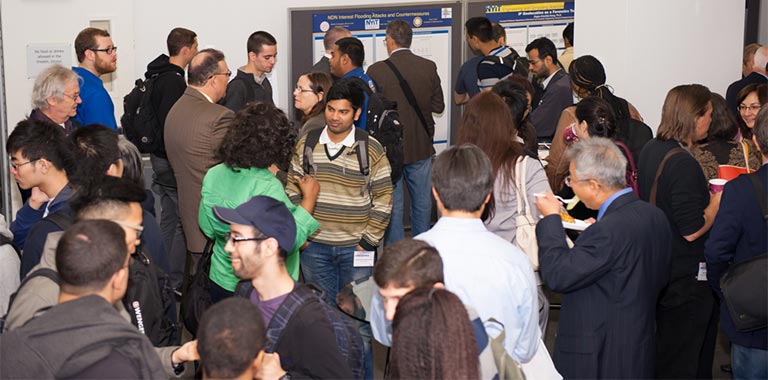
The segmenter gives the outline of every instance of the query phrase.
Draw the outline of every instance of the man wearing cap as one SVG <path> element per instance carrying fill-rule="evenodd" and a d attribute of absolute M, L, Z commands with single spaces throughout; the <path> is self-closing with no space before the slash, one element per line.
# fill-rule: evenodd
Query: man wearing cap
<path fill-rule="evenodd" d="M 213 210 L 217 218 L 230 225 L 230 233 L 225 249 L 231 256 L 231 263 L 235 275 L 242 279 L 235 291 L 236 296 L 249 298 L 261 311 L 264 322 L 268 329 L 273 329 L 281 323 L 280 318 L 273 318 L 287 299 L 292 293 L 303 291 L 302 286 L 291 278 L 285 267 L 285 260 L 295 241 L 296 227 L 292 214 L 283 203 L 267 196 L 256 196 L 234 209 L 214 206 Z M 337 344 L 332 326 L 318 296 L 307 301 L 292 314 L 286 316 L 288 321 L 278 339 L 268 344 L 267 351 L 276 353 L 282 366 L 291 378 L 309 378 L 348 379 L 354 377 Z"/>

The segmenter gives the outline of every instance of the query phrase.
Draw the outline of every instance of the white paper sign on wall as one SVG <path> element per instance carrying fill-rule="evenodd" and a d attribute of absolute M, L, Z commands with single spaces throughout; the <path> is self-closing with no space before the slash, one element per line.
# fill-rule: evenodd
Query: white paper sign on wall
<path fill-rule="evenodd" d="M 64 43 L 48 43 L 44 44 L 31 44 L 27 45 L 27 79 L 35 78 L 42 71 L 54 64 L 59 64 L 65 67 L 70 67 L 72 62 L 71 52 L 71 48 L 70 44 Z"/>

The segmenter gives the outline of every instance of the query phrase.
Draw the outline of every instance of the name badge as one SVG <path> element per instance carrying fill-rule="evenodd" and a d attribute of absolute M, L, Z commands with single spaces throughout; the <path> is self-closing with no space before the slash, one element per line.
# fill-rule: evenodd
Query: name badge
<path fill-rule="evenodd" d="M 697 280 L 700 281 L 707 281 L 707 271 L 706 262 L 700 262 L 698 271 L 697 276 Z"/>
<path fill-rule="evenodd" d="M 375 251 L 355 251 L 353 261 L 353 267 L 373 267 L 374 263 Z"/>

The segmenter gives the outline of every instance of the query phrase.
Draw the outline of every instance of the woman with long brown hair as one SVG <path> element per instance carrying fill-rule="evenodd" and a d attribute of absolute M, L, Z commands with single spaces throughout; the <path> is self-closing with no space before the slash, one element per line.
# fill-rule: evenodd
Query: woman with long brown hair
<path fill-rule="evenodd" d="M 472 326 L 465 306 L 456 295 L 444 289 L 432 288 L 419 288 L 410 292 L 399 301 L 393 322 L 391 373 L 391 379 L 480 379 L 480 374 L 477 346 Z"/>
<path fill-rule="evenodd" d="M 517 217 L 524 213 L 531 216 L 532 221 L 538 221 L 541 215 L 535 205 L 535 193 L 551 192 L 544 169 L 538 160 L 525 154 L 517 132 L 516 124 L 508 107 L 501 97 L 492 92 L 482 92 L 474 97 L 467 105 L 462 116 L 458 138 L 458 144 L 470 143 L 476 145 L 487 154 L 492 164 L 495 177 L 493 196 L 485 222 L 488 230 L 517 245 Z M 539 325 L 544 333 L 546 329 L 549 304 L 541 288 L 541 281 L 536 272 L 539 289 Z M 531 259 L 532 266 L 537 269 L 538 265 L 537 252 L 525 252 Z"/>
<path fill-rule="evenodd" d="M 667 95 L 662 110 L 661 120 L 656 137 L 647 143 L 641 152 L 638 164 L 638 181 L 642 198 L 658 207 L 666 214 L 673 233 L 669 283 L 661 292 L 656 312 L 656 359 L 656 378 L 711 378 L 717 325 L 715 299 L 706 279 L 706 264 L 704 256 L 704 243 L 718 211 L 721 193 L 710 195 L 704 173 L 690 151 L 697 142 L 707 137 L 712 115 L 711 93 L 707 87 L 697 84 L 675 86 Z"/>
<path fill-rule="evenodd" d="M 293 92 L 294 100 L 294 107 L 302 112 L 300 136 L 311 130 L 325 127 L 325 117 L 324 113 L 325 101 L 324 95 L 330 88 L 332 84 L 332 80 L 329 74 L 321 72 L 309 72 L 300 76 Z"/>

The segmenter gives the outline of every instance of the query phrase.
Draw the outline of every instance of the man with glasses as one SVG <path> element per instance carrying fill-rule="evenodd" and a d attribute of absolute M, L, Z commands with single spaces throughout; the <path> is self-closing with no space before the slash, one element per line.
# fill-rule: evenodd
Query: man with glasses
<path fill-rule="evenodd" d="M 82 125 L 97 123 L 102 124 L 117 130 L 117 125 L 114 113 L 114 105 L 100 78 L 104 74 L 113 73 L 116 69 L 117 49 L 107 31 L 90 27 L 81 31 L 75 39 L 75 49 L 79 65 L 72 68 L 82 79 L 80 91 L 80 96 L 82 103 L 78 105 L 75 119 Z"/>
<path fill-rule="evenodd" d="M 280 319 L 287 319 L 277 341 L 269 342 L 266 351 L 274 353 L 265 355 L 265 360 L 275 360 L 278 354 L 283 369 L 288 372 L 289 378 L 350 379 L 354 377 L 344 357 L 341 353 L 331 324 L 319 297 L 307 300 L 294 311 L 288 314 L 281 307 L 292 295 L 306 290 L 305 286 L 296 283 L 286 270 L 285 263 L 287 253 L 293 249 L 296 233 L 296 226 L 293 216 L 283 203 L 267 196 L 256 196 L 234 209 L 214 206 L 213 211 L 217 218 L 231 226 L 225 250 L 231 255 L 231 264 L 235 274 L 242 280 L 237 286 L 235 294 L 248 299 L 260 309 L 263 320 L 268 329 L 273 329 L 281 323 Z"/>
<path fill-rule="evenodd" d="M 23 120 L 17 124 L 8 138 L 6 145 L 6 152 L 10 157 L 11 173 L 21 190 L 31 190 L 31 195 L 17 213 L 10 228 L 14 238 L 13 243 L 20 249 L 24 248 L 31 228 L 42 219 L 64 208 L 72 194 L 72 190 L 68 176 L 72 171 L 74 161 L 72 155 L 72 146 L 65 134 L 64 129 L 55 124 L 43 121 L 31 120 Z M 22 277 L 27 272 L 22 268 Z"/>
<path fill-rule="evenodd" d="M 557 127 L 557 123 L 563 110 L 573 104 L 573 97 L 569 77 L 558 61 L 556 48 L 553 42 L 544 36 L 534 40 L 525 47 L 529 62 L 529 69 L 537 80 L 539 93 L 534 97 L 533 110 L 528 118 L 535 127 L 539 141 L 551 142 Z"/>
<path fill-rule="evenodd" d="M 662 288 L 667 285 L 672 248 L 672 231 L 665 215 L 661 210 L 639 199 L 626 184 L 626 158 L 611 140 L 603 138 L 589 138 L 569 148 L 570 174 L 566 179 L 575 193 L 588 208 L 598 211 L 597 221 L 582 232 L 572 249 L 568 245 L 560 214 L 562 206 L 549 191 L 542 197 L 536 197 L 536 204 L 543 217 L 537 224 L 536 231 L 539 248 L 540 273 L 546 286 L 556 292 L 564 294 L 553 358 L 557 369 L 566 378 L 650 378 L 654 377 L 655 343 L 654 330 L 657 298 Z"/>
<path fill-rule="evenodd" d="M 165 149 L 175 178 L 178 191 L 178 209 L 186 244 L 187 255 L 184 261 L 186 267 L 191 266 L 190 257 L 199 258 L 203 251 L 207 240 L 198 225 L 198 213 L 203 179 L 208 169 L 220 162 L 215 157 L 215 153 L 222 141 L 234 117 L 234 111 L 216 103 L 226 95 L 228 81 L 231 74 L 222 52 L 214 49 L 204 49 L 195 55 L 189 63 L 188 72 L 188 86 L 183 94 L 170 110 L 165 121 L 164 137 Z"/>

